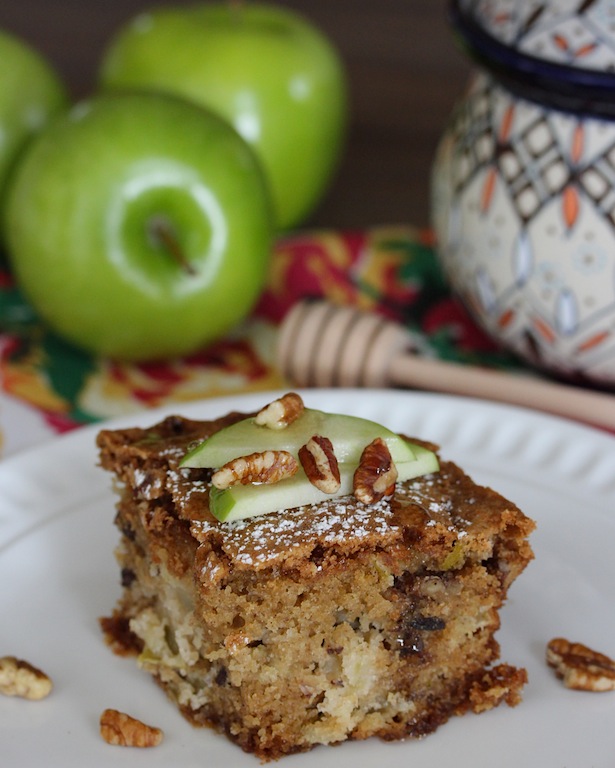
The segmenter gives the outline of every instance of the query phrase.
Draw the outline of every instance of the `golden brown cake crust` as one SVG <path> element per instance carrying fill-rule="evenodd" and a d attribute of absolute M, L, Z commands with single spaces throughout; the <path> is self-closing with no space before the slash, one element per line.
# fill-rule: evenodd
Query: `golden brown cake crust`
<path fill-rule="evenodd" d="M 122 487 L 116 521 L 123 534 L 118 553 L 125 591 L 114 615 L 103 627 L 116 649 L 139 650 L 141 664 L 152 673 L 192 723 L 214 725 L 247 750 L 267 759 L 350 738 L 400 738 L 427 734 L 454 714 L 483 711 L 503 702 L 517 704 L 526 672 L 505 664 L 491 666 L 500 654 L 494 635 L 499 626 L 499 611 L 510 585 L 533 557 L 527 539 L 535 524 L 513 504 L 491 489 L 476 485 L 457 465 L 442 460 L 440 472 L 400 484 L 393 499 L 367 507 L 351 497 L 231 523 L 220 523 L 208 511 L 209 470 L 179 469 L 179 462 L 189 446 L 247 414 L 234 413 L 216 421 L 196 422 L 173 416 L 150 428 L 100 432 L 98 439 L 102 466 L 114 474 Z"/>

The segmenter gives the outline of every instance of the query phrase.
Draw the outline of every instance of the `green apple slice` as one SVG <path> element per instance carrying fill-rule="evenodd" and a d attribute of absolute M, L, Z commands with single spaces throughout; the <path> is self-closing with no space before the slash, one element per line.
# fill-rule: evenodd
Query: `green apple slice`
<path fill-rule="evenodd" d="M 256 424 L 252 416 L 219 431 L 187 453 L 179 466 L 195 468 L 218 468 L 237 457 L 268 450 L 285 450 L 297 458 L 299 449 L 314 435 L 326 437 L 331 441 L 338 463 L 358 465 L 363 448 L 377 438 L 382 438 L 388 446 L 393 462 L 397 465 L 415 460 L 416 446 L 376 422 L 353 416 L 327 413 L 319 410 L 306 408 L 298 419 L 282 430 L 274 430 Z"/>
<path fill-rule="evenodd" d="M 228 522 L 298 507 L 321 503 L 350 494 L 353 490 L 353 476 L 357 465 L 347 463 L 340 466 L 341 487 L 335 494 L 325 494 L 309 482 L 302 470 L 292 477 L 271 485 L 262 484 L 238 485 L 222 490 L 212 488 L 210 492 L 210 511 L 219 521 Z M 413 449 L 415 456 L 412 460 L 395 464 L 398 471 L 398 481 L 407 480 L 438 471 L 439 465 L 436 454 L 422 446 L 414 445 Z"/>

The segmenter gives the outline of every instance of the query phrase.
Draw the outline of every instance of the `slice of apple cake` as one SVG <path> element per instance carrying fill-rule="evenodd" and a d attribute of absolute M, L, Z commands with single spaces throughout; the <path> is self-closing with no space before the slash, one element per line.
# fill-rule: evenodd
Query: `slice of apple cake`
<path fill-rule="evenodd" d="M 117 551 L 124 591 L 111 617 L 100 620 L 107 638 L 117 653 L 137 653 L 139 664 L 152 675 L 193 724 L 214 726 L 246 750 L 265 760 L 348 739 L 418 737 L 431 732 L 453 715 L 487 710 L 503 702 L 516 705 L 526 678 L 525 670 L 498 663 L 499 647 L 494 635 L 500 624 L 499 612 L 510 586 L 533 556 L 527 539 L 535 525 L 515 505 L 492 490 L 476 485 L 460 468 L 447 461 L 426 462 L 418 478 L 399 462 L 408 479 L 391 478 L 397 448 L 388 431 L 374 441 L 389 459 L 374 470 L 374 457 L 358 456 L 352 444 L 339 462 L 340 487 L 308 502 L 249 517 L 250 499 L 265 493 L 284 481 L 300 499 L 306 484 L 314 481 L 314 466 L 326 476 L 335 462 L 337 426 L 319 442 L 324 452 L 312 451 L 312 463 L 286 443 L 298 466 L 293 477 L 272 482 L 244 476 L 218 493 L 240 486 L 246 490 L 238 505 L 239 519 L 218 520 L 210 511 L 212 481 L 220 467 L 192 466 L 202 440 L 219 432 L 215 445 L 228 443 L 223 430 L 241 422 L 246 444 L 272 426 L 235 412 L 213 422 L 198 422 L 172 416 L 148 429 L 103 430 L 98 438 L 102 466 L 114 474 L 119 488 L 116 523 L 122 535 Z M 414 441 L 415 454 L 425 460 L 435 447 Z M 361 501 L 357 483 L 373 491 L 384 473 L 379 490 Z M 350 467 L 355 482 L 349 491 L 343 484 Z M 327 414 L 319 431 L 327 433 Z M 295 425 L 297 441 L 306 437 Z M 279 486 L 271 503 L 279 504 Z M 228 515 L 228 497 L 220 509 Z"/>

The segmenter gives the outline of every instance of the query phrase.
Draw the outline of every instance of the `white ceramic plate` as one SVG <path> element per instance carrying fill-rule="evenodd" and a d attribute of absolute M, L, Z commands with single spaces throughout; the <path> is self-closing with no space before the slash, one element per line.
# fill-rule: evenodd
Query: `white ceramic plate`
<path fill-rule="evenodd" d="M 521 706 L 453 719 L 422 741 L 349 743 L 283 759 L 284 766 L 331 768 L 365 768 L 380 764 L 418 768 L 522 768 L 612 768 L 615 754 L 615 730 L 611 725 L 615 708 L 615 693 L 593 694 L 566 690 L 544 662 L 545 643 L 559 634 L 615 656 L 615 441 L 611 436 L 569 422 L 515 408 L 438 395 L 389 391 L 314 390 L 303 392 L 307 405 L 368 417 L 399 430 L 440 443 L 444 457 L 458 461 L 478 482 L 490 485 L 517 503 L 539 526 L 532 539 L 536 558 L 512 588 L 499 635 L 503 661 L 527 667 L 530 679 Z M 259 762 L 211 731 L 189 726 L 146 674 L 136 669 L 134 660 L 115 657 L 103 643 L 97 620 L 110 612 L 121 590 L 112 551 L 117 541 L 110 478 L 98 467 L 94 441 L 98 427 L 88 427 L 0 462 L 0 655 L 15 654 L 45 669 L 56 683 L 51 697 L 37 703 L 0 696 L 0 763 L 5 768 L 39 765 L 49 768 L 98 768 L 104 766 L 257 766 Z M 164 744 L 153 750 L 122 749 L 105 744 L 98 735 L 98 717 L 106 706 L 124 710 L 165 730 Z M 270 399 L 269 393 L 205 401 L 174 409 L 192 417 L 212 417 L 231 409 L 256 409 Z M 112 425 L 151 424 L 165 414 L 150 411 Z"/>

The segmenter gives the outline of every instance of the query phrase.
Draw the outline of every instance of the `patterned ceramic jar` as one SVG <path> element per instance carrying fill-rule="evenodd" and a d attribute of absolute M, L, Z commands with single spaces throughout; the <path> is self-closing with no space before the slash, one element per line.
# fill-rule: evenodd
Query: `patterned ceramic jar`
<path fill-rule="evenodd" d="M 536 366 L 558 375 L 615 390 L 615 0 L 458 0 L 452 4 L 452 20 L 461 40 L 477 65 L 470 87 L 456 110 L 439 146 L 434 167 L 432 206 L 439 258 L 451 285 L 489 334 Z"/>

